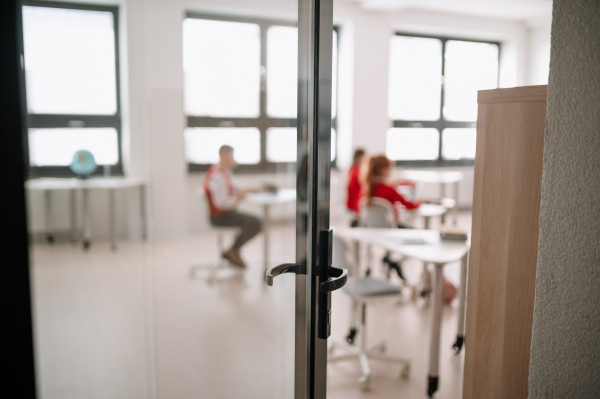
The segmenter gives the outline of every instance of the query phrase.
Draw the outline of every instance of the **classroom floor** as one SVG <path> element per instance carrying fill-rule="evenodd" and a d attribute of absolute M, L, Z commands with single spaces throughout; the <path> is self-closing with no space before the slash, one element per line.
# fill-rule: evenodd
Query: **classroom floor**
<path fill-rule="evenodd" d="M 262 282 L 262 236 L 257 237 L 242 252 L 250 266 L 244 273 L 226 273 L 210 285 L 204 280 L 202 272 L 191 275 L 191 266 L 207 258 L 216 259 L 216 239 L 212 233 L 202 232 L 185 237 L 154 239 L 148 243 L 121 240 L 117 251 L 111 251 L 107 241 L 95 241 L 87 253 L 74 243 L 37 243 L 31 245 L 35 340 L 40 398 L 46 399 L 117 398 L 129 399 L 246 398 L 293 398 L 294 320 L 294 280 L 292 276 L 279 276 L 271 288 Z M 328 365 L 328 398 L 425 398 L 430 320 L 429 305 L 422 300 L 398 302 L 394 300 L 368 307 L 368 341 L 386 340 L 389 354 L 407 357 L 413 361 L 409 379 L 399 379 L 399 367 L 372 361 L 372 389 L 367 393 L 359 388 L 360 366 L 353 360 Z M 441 399 L 460 398 L 464 352 L 457 356 L 450 350 L 456 336 L 458 306 L 456 299 L 443 312 L 440 389 L 435 397 Z M 271 258 L 272 264 L 293 261 L 294 225 L 273 225 Z M 347 332 L 350 306 L 349 298 L 340 291 L 333 295 L 332 339 L 342 341 Z M 418 282 L 421 264 L 408 260 L 403 267 L 409 281 Z M 459 281 L 459 263 L 448 265 L 444 275 L 455 284 Z M 470 230 L 470 212 L 460 212 L 459 225 Z"/>

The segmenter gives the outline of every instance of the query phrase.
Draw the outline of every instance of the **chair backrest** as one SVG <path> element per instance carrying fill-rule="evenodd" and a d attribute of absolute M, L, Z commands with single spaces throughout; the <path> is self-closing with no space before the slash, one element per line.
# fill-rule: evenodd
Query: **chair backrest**
<path fill-rule="evenodd" d="M 208 198 L 205 191 L 204 187 L 200 186 L 196 188 L 196 194 L 201 204 L 201 206 L 205 207 L 205 211 L 204 213 L 210 225 L 210 206 Z"/>
<path fill-rule="evenodd" d="M 392 204 L 388 201 L 382 198 L 373 197 L 370 205 L 367 205 L 366 197 L 363 197 L 360 202 L 359 206 L 360 212 L 360 223 L 361 227 L 382 228 L 392 228 L 396 227 L 395 219 Z"/>

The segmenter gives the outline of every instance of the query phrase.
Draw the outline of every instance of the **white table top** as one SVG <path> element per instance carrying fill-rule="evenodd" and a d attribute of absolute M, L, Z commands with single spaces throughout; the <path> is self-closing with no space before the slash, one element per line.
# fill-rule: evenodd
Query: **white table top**
<path fill-rule="evenodd" d="M 449 210 L 445 206 L 436 204 L 421 204 L 418 208 L 411 210 L 407 210 L 407 212 L 415 213 L 417 215 L 423 217 L 434 217 L 441 216 Z"/>
<path fill-rule="evenodd" d="M 247 194 L 246 198 L 245 198 L 248 202 L 259 205 L 275 205 L 295 201 L 296 199 L 296 190 L 294 189 L 282 188 L 284 189 L 279 189 L 277 193 L 270 193 L 266 192 L 252 193 Z"/>
<path fill-rule="evenodd" d="M 94 177 L 86 179 L 70 178 L 42 178 L 27 180 L 25 183 L 25 187 L 30 190 L 55 190 L 72 189 L 95 188 L 108 189 L 132 187 L 143 185 L 146 183 L 146 179 L 138 177 Z"/>
<path fill-rule="evenodd" d="M 352 228 L 336 229 L 334 233 L 351 240 L 369 244 L 379 245 L 388 250 L 402 254 L 408 257 L 427 262 L 440 264 L 444 264 L 461 260 L 468 250 L 470 245 L 470 239 L 466 241 L 449 241 L 441 240 L 439 231 L 431 230 L 409 229 L 369 228 L 358 228 Z M 425 244 L 406 244 L 402 241 L 412 239 L 421 239 L 425 241 Z"/>
<path fill-rule="evenodd" d="M 402 170 L 400 173 L 399 178 L 412 181 L 428 183 L 454 183 L 462 180 L 464 176 L 463 172 L 453 171 L 438 171 L 416 170 Z"/>

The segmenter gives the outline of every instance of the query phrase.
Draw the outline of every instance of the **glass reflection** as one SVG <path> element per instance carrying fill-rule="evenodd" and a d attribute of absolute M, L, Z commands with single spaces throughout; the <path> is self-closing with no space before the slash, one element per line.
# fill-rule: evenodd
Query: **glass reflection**
<path fill-rule="evenodd" d="M 191 115 L 210 116 L 255 117 L 259 115 L 260 72 L 260 29 L 257 24 L 188 18 L 183 21 L 183 64 L 185 92 L 185 113 Z"/>
<path fill-rule="evenodd" d="M 96 163 L 100 165 L 115 165 L 118 161 L 118 139 L 116 130 L 112 128 L 95 128 L 79 129 L 75 128 L 37 129 L 33 128 L 29 130 L 29 150 L 30 154 L 29 158 L 31 166 L 66 166 L 72 163 L 73 155 L 76 151 L 84 149 L 90 151 L 93 155 Z"/>
<path fill-rule="evenodd" d="M 241 164 L 257 164 L 260 160 L 260 131 L 256 128 L 186 128 L 184 134 L 185 138 L 186 158 L 188 162 L 202 164 L 216 164 L 219 160 L 219 148 L 223 145 L 229 145 L 234 148 L 237 162 Z"/>
<path fill-rule="evenodd" d="M 27 104 L 30 113 L 45 114 L 115 114 L 117 109 L 115 57 L 115 39 L 112 13 L 106 12 L 59 9 L 23 6 L 23 28 L 25 69 L 27 85 Z"/>

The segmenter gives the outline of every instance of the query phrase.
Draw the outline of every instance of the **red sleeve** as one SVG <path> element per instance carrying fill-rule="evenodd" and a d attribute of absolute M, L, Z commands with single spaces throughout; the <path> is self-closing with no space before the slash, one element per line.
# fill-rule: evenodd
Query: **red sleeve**
<path fill-rule="evenodd" d="M 415 209 L 419 207 L 420 203 L 412 202 L 407 200 L 392 187 L 384 184 L 378 184 L 375 188 L 373 193 L 375 197 L 380 197 L 385 199 L 389 201 L 393 204 L 399 202 L 408 209 Z"/>
<path fill-rule="evenodd" d="M 361 194 L 361 187 L 358 179 L 359 167 L 353 167 L 350 171 L 348 181 L 348 189 L 347 208 L 355 212 L 358 212 L 358 204 Z"/>

